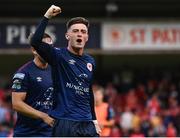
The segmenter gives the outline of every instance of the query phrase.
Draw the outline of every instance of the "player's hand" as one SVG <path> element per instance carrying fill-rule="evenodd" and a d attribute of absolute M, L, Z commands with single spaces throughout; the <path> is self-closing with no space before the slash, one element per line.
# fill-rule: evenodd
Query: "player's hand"
<path fill-rule="evenodd" d="M 61 8 L 57 6 L 53 5 L 50 5 L 52 6 L 48 9 L 44 15 L 45 17 L 49 19 L 55 16 L 60 13 L 61 13 Z"/>
<path fill-rule="evenodd" d="M 98 120 L 93 120 L 94 126 L 95 124 L 96 131 L 99 135 L 101 133 L 101 129 L 97 121 Z"/>
<path fill-rule="evenodd" d="M 47 124 L 52 127 L 53 127 L 55 123 L 55 119 L 49 116 L 48 114 L 44 113 L 42 117 L 42 120 Z"/>

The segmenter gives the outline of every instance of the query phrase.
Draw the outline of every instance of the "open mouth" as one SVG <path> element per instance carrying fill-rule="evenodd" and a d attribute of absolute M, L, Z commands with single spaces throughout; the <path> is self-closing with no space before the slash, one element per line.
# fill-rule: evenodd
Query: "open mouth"
<path fill-rule="evenodd" d="M 77 39 L 76 41 L 79 43 L 83 42 L 82 41 L 82 39 Z"/>

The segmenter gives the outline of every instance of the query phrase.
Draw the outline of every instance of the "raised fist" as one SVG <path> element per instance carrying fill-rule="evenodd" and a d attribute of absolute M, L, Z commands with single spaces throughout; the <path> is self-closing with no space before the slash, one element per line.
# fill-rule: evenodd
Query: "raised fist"
<path fill-rule="evenodd" d="M 52 6 L 48 9 L 44 15 L 45 17 L 49 19 L 55 16 L 60 13 L 61 13 L 61 8 L 57 6 L 53 5 L 50 5 Z"/>

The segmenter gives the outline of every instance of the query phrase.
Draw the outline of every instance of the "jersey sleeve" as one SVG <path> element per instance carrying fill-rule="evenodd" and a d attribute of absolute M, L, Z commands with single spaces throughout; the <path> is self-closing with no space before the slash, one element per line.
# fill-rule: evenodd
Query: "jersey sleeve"
<path fill-rule="evenodd" d="M 15 92 L 27 92 L 28 90 L 29 83 L 28 82 L 28 75 L 26 73 L 22 72 L 18 72 L 14 74 L 12 81 L 12 91 Z"/>
<path fill-rule="evenodd" d="M 45 16 L 41 21 L 37 27 L 35 32 L 30 41 L 31 46 L 35 48 L 35 49 L 41 57 L 51 65 L 53 65 L 54 61 L 53 58 L 54 60 L 54 56 L 55 52 L 53 51 L 57 50 L 51 45 L 47 43 L 42 42 L 42 39 L 49 19 L 48 20 Z"/>

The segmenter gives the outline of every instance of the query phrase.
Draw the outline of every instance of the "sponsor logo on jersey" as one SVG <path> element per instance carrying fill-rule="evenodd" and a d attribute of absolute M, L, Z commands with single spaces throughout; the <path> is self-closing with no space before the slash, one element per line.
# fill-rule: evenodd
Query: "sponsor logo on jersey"
<path fill-rule="evenodd" d="M 17 89 L 17 90 L 21 89 L 21 81 L 17 79 L 16 78 L 13 82 L 12 89 Z"/>
<path fill-rule="evenodd" d="M 20 79 L 24 79 L 25 75 L 24 73 L 16 73 L 13 78 L 13 79 L 17 78 Z"/>
<path fill-rule="evenodd" d="M 67 82 L 66 85 L 67 88 L 75 90 L 76 94 L 83 95 L 84 95 L 84 94 L 89 92 L 89 88 L 81 86 L 80 86 L 70 83 Z"/>
<path fill-rule="evenodd" d="M 40 101 L 36 101 L 36 107 L 40 106 L 41 107 L 45 109 L 51 109 L 53 106 L 53 89 L 54 91 L 53 87 L 49 87 L 44 93 L 44 94 L 41 100 Z"/>

